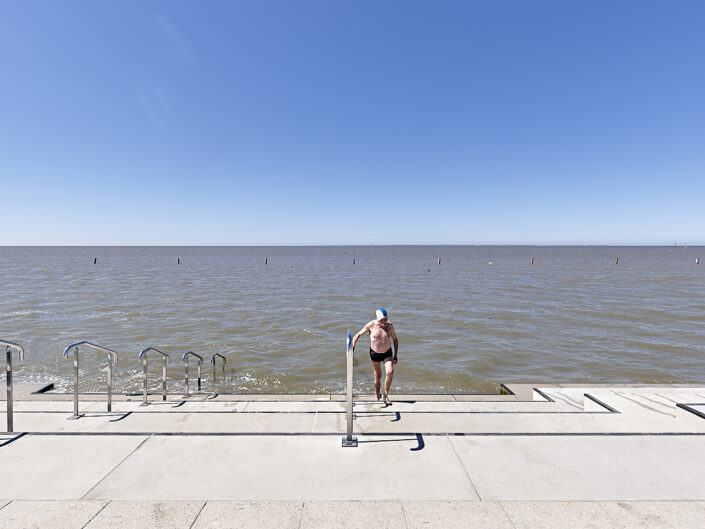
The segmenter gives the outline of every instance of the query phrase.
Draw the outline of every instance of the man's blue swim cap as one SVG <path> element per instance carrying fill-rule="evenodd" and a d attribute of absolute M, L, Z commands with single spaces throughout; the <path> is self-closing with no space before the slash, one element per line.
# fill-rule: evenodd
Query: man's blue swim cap
<path fill-rule="evenodd" d="M 376 311 L 376 317 L 377 321 L 379 321 L 384 318 L 388 318 L 387 311 L 383 308 L 378 308 Z"/>

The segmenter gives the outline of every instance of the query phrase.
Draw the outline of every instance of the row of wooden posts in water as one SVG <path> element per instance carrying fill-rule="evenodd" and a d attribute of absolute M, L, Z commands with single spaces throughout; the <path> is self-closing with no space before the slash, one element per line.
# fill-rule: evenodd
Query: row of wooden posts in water
<path fill-rule="evenodd" d="M 538 264 L 537 263 L 536 257 L 532 257 L 530 263 L 532 265 Z M 695 258 L 695 264 L 698 265 L 700 264 L 700 258 Z M 619 259 L 617 256 L 615 263 L 615 265 L 619 265 Z M 264 264 L 267 265 L 268 263 L 268 258 L 264 258 Z M 352 258 L 352 264 L 355 265 L 356 263 L 356 258 Z M 441 263 L 441 258 L 437 258 L 437 264 L 440 265 Z M 97 257 L 95 257 L 93 263 L 93 264 L 97 264 Z M 177 258 L 177 264 L 180 264 L 180 258 Z M 290 266 L 293 268 L 293 265 Z"/>

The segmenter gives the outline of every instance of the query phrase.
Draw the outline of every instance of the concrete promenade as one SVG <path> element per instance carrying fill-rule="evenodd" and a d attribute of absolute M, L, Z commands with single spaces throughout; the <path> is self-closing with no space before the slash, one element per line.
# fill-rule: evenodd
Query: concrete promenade
<path fill-rule="evenodd" d="M 169 395 L 167 402 L 152 394 L 150 406 L 141 406 L 141 396 L 114 396 L 112 412 L 106 412 L 105 395 L 81 395 L 80 418 L 72 421 L 72 394 L 32 393 L 37 387 L 16 386 L 14 433 L 0 433 L 0 527 L 66 527 L 75 528 L 130 527 L 303 527 L 439 527 L 558 528 L 705 527 L 705 387 L 641 386 L 509 385 L 507 395 L 396 395 L 393 406 L 385 408 L 368 397 L 356 397 L 354 425 L 359 444 L 355 449 L 340 447 L 345 428 L 345 396 L 329 395 Z M 0 427 L 4 428 L 5 402 L 0 402 Z"/>

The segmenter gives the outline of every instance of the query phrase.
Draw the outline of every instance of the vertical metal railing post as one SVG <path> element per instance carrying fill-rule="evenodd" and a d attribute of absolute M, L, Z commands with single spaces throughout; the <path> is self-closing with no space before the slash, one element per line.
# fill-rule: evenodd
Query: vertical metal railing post
<path fill-rule="evenodd" d="M 146 407 L 149 403 L 148 398 L 148 373 L 147 368 L 148 364 L 146 355 L 142 358 L 143 370 L 143 400 L 142 405 Z"/>
<path fill-rule="evenodd" d="M 226 359 L 226 357 L 220 353 L 216 353 L 212 355 L 211 354 L 210 361 L 213 366 L 213 381 L 215 382 L 217 378 L 216 375 L 216 357 L 218 357 L 222 359 L 223 363 L 223 373 L 225 369 Z"/>
<path fill-rule="evenodd" d="M 12 369 L 12 349 L 17 350 L 19 362 L 24 360 L 24 350 L 22 346 L 13 342 L 11 342 L 0 340 L 0 345 L 6 345 L 6 402 L 7 408 L 6 412 L 7 418 L 7 432 L 13 432 L 14 425 L 13 422 L 13 400 L 14 396 L 13 392 Z"/>
<path fill-rule="evenodd" d="M 77 419 L 82 416 L 79 412 L 79 346 L 85 346 L 108 353 L 108 368 L 106 377 L 107 381 L 107 411 L 112 412 L 112 380 L 113 364 L 117 364 L 119 359 L 117 353 L 110 349 L 86 341 L 82 341 L 71 345 L 66 348 L 63 355 L 66 359 L 71 350 L 74 349 L 74 413 L 71 419 Z"/>
<path fill-rule="evenodd" d="M 162 376 L 162 399 L 164 402 L 167 401 L 167 364 L 171 361 L 168 355 L 163 357 Z"/>
<path fill-rule="evenodd" d="M 189 388 L 188 390 L 189 378 L 188 373 L 189 371 L 188 356 L 191 355 L 197 358 L 198 364 L 198 390 L 201 391 L 201 368 L 203 361 L 203 357 L 191 351 L 187 351 L 182 357 L 185 365 L 185 390 L 184 397 L 190 397 Z"/>
<path fill-rule="evenodd" d="M 108 361 L 108 367 L 106 376 L 107 380 L 107 411 L 110 412 L 112 411 L 112 372 L 113 374 L 112 367 L 112 361 L 110 355 L 108 355 L 109 360 Z"/>
<path fill-rule="evenodd" d="M 346 389 L 346 411 L 347 429 L 346 436 L 342 438 L 342 447 L 358 447 L 357 437 L 353 437 L 353 358 L 352 335 L 351 330 L 348 330 L 346 342 L 346 372 L 347 376 Z"/>
<path fill-rule="evenodd" d="M 142 361 L 143 367 L 143 406 L 149 405 L 148 396 L 148 386 L 147 363 L 147 354 L 149 351 L 153 351 L 162 355 L 163 359 L 162 380 L 162 391 L 163 401 L 167 401 L 167 393 L 166 389 L 167 379 L 167 365 L 170 361 L 169 355 L 153 347 L 149 347 L 140 352 L 138 359 Z"/>
<path fill-rule="evenodd" d="M 81 416 L 79 413 L 79 363 L 78 348 L 77 345 L 74 349 L 74 397 L 73 401 L 74 405 L 74 413 L 72 417 L 73 419 L 77 419 Z"/>

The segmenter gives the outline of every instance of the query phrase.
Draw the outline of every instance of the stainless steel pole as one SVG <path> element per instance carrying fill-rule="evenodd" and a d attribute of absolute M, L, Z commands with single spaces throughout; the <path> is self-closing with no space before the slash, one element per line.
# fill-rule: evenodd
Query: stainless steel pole
<path fill-rule="evenodd" d="M 79 366 L 78 347 L 75 347 L 74 350 L 74 406 L 74 413 L 73 418 L 78 420 L 79 416 L 79 393 L 78 395 L 79 387 Z"/>
<path fill-rule="evenodd" d="M 353 359 L 352 336 L 351 330 L 348 330 L 346 345 L 347 380 L 346 384 L 347 388 L 346 401 L 347 431 L 346 436 L 342 440 L 342 447 L 358 447 L 357 437 L 353 437 Z"/>
<path fill-rule="evenodd" d="M 107 380 L 107 411 L 111 413 L 112 407 L 112 357 L 109 353 L 108 357 L 109 361 L 108 363 Z"/>
<path fill-rule="evenodd" d="M 147 363 L 147 359 L 146 354 L 143 358 L 143 401 L 142 405 L 146 406 L 149 404 L 148 399 L 148 386 Z"/>
<path fill-rule="evenodd" d="M 185 391 L 184 395 L 185 397 L 189 397 L 190 396 L 189 392 L 188 383 L 189 376 L 188 378 L 188 360 L 186 357 L 185 362 Z"/>
<path fill-rule="evenodd" d="M 168 357 L 164 355 L 163 360 L 163 378 L 162 382 L 163 396 L 163 401 L 167 401 L 167 367 Z"/>
<path fill-rule="evenodd" d="M 13 399 L 12 376 L 12 363 L 11 348 L 6 345 L 6 383 L 7 401 L 6 399 L 7 407 L 7 432 L 13 432 Z"/>

